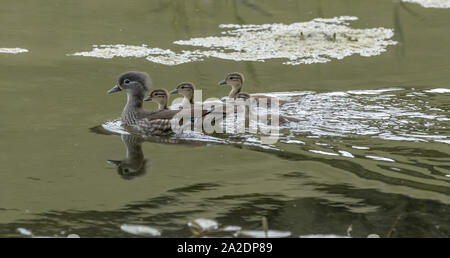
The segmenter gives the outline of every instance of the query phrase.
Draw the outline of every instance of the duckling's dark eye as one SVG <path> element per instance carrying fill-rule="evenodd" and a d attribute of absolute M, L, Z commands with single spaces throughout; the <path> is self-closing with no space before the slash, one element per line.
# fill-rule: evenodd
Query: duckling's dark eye
<path fill-rule="evenodd" d="M 129 84 L 131 81 L 129 79 L 125 79 L 124 82 L 125 84 Z"/>

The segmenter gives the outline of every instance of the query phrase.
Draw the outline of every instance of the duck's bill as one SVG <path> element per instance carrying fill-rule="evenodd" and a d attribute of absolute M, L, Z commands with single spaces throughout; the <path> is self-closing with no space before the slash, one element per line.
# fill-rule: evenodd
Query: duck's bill
<path fill-rule="evenodd" d="M 116 160 L 107 160 L 107 163 L 117 166 L 118 166 L 123 162 Z"/>
<path fill-rule="evenodd" d="M 120 88 L 118 85 L 115 85 L 114 87 L 107 91 L 107 94 L 111 94 L 122 90 Z"/>
<path fill-rule="evenodd" d="M 144 97 L 144 101 L 150 101 L 153 99 L 149 96 L 145 98 Z"/>
<path fill-rule="evenodd" d="M 178 93 L 178 89 L 175 89 L 171 91 L 170 94 L 177 94 Z"/>
<path fill-rule="evenodd" d="M 220 81 L 218 84 L 221 85 L 226 85 L 227 84 L 225 80 Z"/>

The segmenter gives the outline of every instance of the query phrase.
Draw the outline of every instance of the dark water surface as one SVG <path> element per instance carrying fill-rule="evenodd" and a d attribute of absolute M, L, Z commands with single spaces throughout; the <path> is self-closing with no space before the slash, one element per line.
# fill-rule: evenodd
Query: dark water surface
<path fill-rule="evenodd" d="M 122 224 L 147 225 L 160 230 L 163 237 L 190 237 L 187 222 L 197 218 L 214 219 L 222 225 L 237 225 L 245 229 L 261 230 L 261 216 L 267 217 L 271 229 L 290 231 L 293 237 L 312 234 L 345 235 L 349 224 L 353 227 L 352 236 L 365 237 L 372 233 L 387 236 L 388 232 L 395 237 L 448 237 L 450 233 L 450 107 L 449 103 L 450 39 L 450 9 L 425 8 L 417 4 L 367 0 L 237 1 L 228 0 L 162 1 L 135 0 L 131 1 L 30 1 L 3 0 L 0 6 L 0 48 L 25 48 L 30 52 L 13 55 L 0 53 L 0 107 L 3 112 L 0 122 L 0 237 L 21 236 L 16 228 L 25 228 L 40 236 L 65 236 L 72 233 L 85 237 L 134 236 L 119 229 Z M 303 123 L 282 129 L 280 142 L 272 146 L 252 145 L 250 136 L 216 136 L 226 142 L 157 138 L 142 141 L 134 137 L 109 134 L 99 126 L 120 116 L 125 100 L 124 94 L 106 95 L 106 91 L 114 85 L 117 75 L 128 70 L 144 70 L 152 76 L 155 87 L 174 88 L 180 81 L 194 81 L 206 97 L 222 97 L 229 90 L 216 85 L 228 72 L 239 71 L 246 75 L 245 89 L 249 92 L 297 92 L 297 103 L 283 108 L 285 114 L 298 117 Z M 274 59 L 261 62 L 224 60 L 213 58 L 171 66 L 151 62 L 141 58 L 120 58 L 106 59 L 67 55 L 80 51 L 90 51 L 95 44 L 147 45 L 177 51 L 188 48 L 171 42 L 221 34 L 220 24 L 261 24 L 306 22 L 319 17 L 331 18 L 339 16 L 354 16 L 360 19 L 350 23 L 352 28 L 393 28 L 395 44 L 379 55 L 367 57 L 356 55 L 329 62 L 291 66 Z M 147 109 L 155 108 L 153 104 L 145 103 Z"/>

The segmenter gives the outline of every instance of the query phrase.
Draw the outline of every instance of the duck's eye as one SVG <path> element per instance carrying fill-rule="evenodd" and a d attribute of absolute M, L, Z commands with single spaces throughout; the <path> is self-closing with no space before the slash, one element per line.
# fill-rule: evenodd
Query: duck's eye
<path fill-rule="evenodd" d="M 125 79 L 124 82 L 125 84 L 129 84 L 131 81 L 129 79 Z"/>

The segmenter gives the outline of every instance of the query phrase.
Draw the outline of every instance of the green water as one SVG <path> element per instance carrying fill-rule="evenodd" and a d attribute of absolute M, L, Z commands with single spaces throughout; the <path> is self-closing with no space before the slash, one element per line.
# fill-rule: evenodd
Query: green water
<path fill-rule="evenodd" d="M 0 6 L 0 47 L 29 49 L 28 53 L 0 55 L 0 176 L 0 237 L 21 236 L 16 229 L 22 227 L 42 236 L 64 236 L 72 232 L 84 237 L 134 236 L 119 230 L 122 224 L 140 224 L 158 228 L 164 237 L 190 237 L 187 221 L 198 218 L 214 219 L 223 225 L 238 225 L 245 229 L 261 229 L 261 216 L 267 217 L 271 229 L 290 231 L 293 237 L 310 234 L 326 234 L 345 235 L 349 224 L 353 227 L 352 236 L 364 237 L 372 233 L 385 237 L 394 225 L 393 237 L 448 237 L 450 233 L 450 173 L 449 120 L 408 116 L 406 126 L 392 126 L 384 121 L 371 123 L 369 117 L 358 120 L 362 131 L 342 135 L 324 134 L 318 138 L 311 132 L 324 124 L 312 119 L 306 131 L 296 130 L 290 139 L 303 142 L 297 145 L 279 141 L 272 150 L 238 143 L 226 144 L 190 141 L 167 143 L 156 140 L 139 143 L 134 139 L 101 133 L 91 129 L 120 116 L 125 100 L 124 94 L 105 95 L 121 72 L 140 69 L 150 74 L 156 87 L 174 88 L 180 81 L 194 81 L 206 97 L 220 97 L 227 94 L 227 89 L 216 85 L 228 72 L 239 71 L 246 75 L 246 92 L 314 91 L 305 117 L 329 115 L 325 103 L 331 100 L 319 94 L 355 90 L 372 90 L 397 87 L 403 90 L 384 93 L 389 98 L 382 103 L 383 108 L 412 106 L 422 115 L 431 113 L 449 118 L 449 93 L 426 93 L 428 89 L 449 88 L 450 52 L 450 9 L 427 9 L 417 4 L 397 3 L 387 0 L 234 1 L 230 0 L 160 1 L 135 0 L 131 1 L 104 0 L 90 1 L 23 1 L 3 0 Z M 148 45 L 176 50 L 185 49 L 172 41 L 220 34 L 219 24 L 251 24 L 304 22 L 319 17 L 344 16 L 355 16 L 360 19 L 351 23 L 352 28 L 385 27 L 395 29 L 394 39 L 400 43 L 386 48 L 386 52 L 370 57 L 355 55 L 326 63 L 288 66 L 275 59 L 262 62 L 241 62 L 211 58 L 204 61 L 171 66 L 153 63 L 141 58 L 122 58 L 104 59 L 66 55 L 79 51 L 89 51 L 94 44 Z M 130 149 L 139 154 L 141 146 L 143 155 L 130 162 L 141 166 L 146 161 L 141 176 L 120 176 L 115 167 L 106 160 L 125 160 L 127 142 Z M 425 136 L 422 141 L 392 139 L 364 133 L 368 127 L 386 132 Z M 344 113 L 354 106 L 341 103 L 378 104 L 382 102 L 359 95 L 338 99 Z M 352 158 L 340 155 L 339 150 L 352 153 Z M 367 156 L 382 157 L 386 160 L 375 160 Z M 338 154 L 325 155 L 311 150 Z M 351 146 L 365 146 L 369 149 L 358 149 Z M 146 103 L 147 110 L 156 107 Z M 334 128 L 325 126 L 328 133 Z"/>

